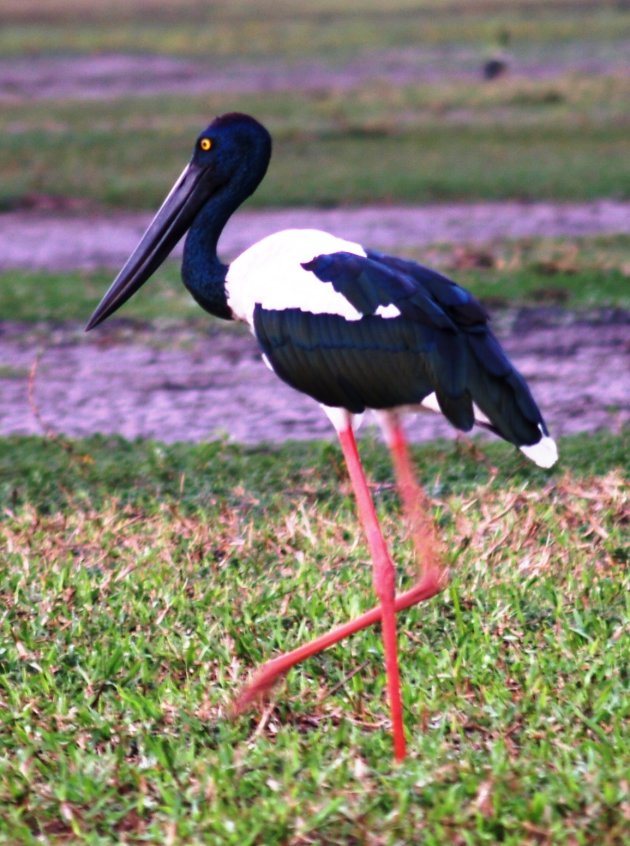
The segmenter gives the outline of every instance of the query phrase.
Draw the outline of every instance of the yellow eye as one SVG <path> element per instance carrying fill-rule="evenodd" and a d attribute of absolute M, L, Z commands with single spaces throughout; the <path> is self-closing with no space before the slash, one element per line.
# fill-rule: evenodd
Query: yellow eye
<path fill-rule="evenodd" d="M 209 151 L 212 147 L 212 141 L 208 138 L 202 138 L 199 142 L 199 146 L 202 151 Z"/>

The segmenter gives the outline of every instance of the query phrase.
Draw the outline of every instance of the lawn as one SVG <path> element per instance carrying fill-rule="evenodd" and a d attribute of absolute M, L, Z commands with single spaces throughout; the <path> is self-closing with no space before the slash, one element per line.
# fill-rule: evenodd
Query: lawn
<path fill-rule="evenodd" d="M 443 595 L 400 616 L 403 694 L 411 757 L 402 766 L 392 766 L 379 632 L 368 631 L 293 670 L 269 701 L 234 721 L 227 716 L 231 700 L 256 664 L 369 607 L 372 601 L 367 558 L 338 449 L 319 443 L 247 449 L 225 444 L 175 445 L 96 438 L 80 442 L 11 437 L 0 442 L 0 493 L 5 516 L 0 532 L 6 560 L 1 575 L 0 728 L 0 835 L 4 842 L 151 842 L 239 844 L 376 843 L 509 843 L 622 844 L 627 828 L 628 609 L 627 500 L 628 439 L 601 435 L 566 439 L 557 470 L 542 473 L 505 445 L 434 444 L 414 450 L 446 546 L 453 579 Z M 403 532 L 384 449 L 368 439 L 364 451 L 378 506 L 405 585 L 416 565 Z"/>
<path fill-rule="evenodd" d="M 157 52 L 202 57 L 214 56 L 225 60 L 277 56 L 289 60 L 309 55 L 330 61 L 369 49 L 398 48 L 421 44 L 432 46 L 466 44 L 481 50 L 496 39 L 498 30 L 509 30 L 518 49 L 557 51 L 559 45 L 623 43 L 630 35 L 630 19 L 622 2 L 606 0 L 510 0 L 386 0 L 300 0 L 299 5 L 291 0 L 214 0 L 212 5 L 194 0 L 178 0 L 167 5 L 157 0 L 113 0 L 104 7 L 85 0 L 4 0 L 0 48 L 3 55 L 97 51 Z"/>
<path fill-rule="evenodd" d="M 590 238 L 564 239 L 533 239 L 496 244 L 467 249 L 450 245 L 437 245 L 425 250 L 401 245 L 396 252 L 438 268 L 475 293 L 495 311 L 507 306 L 561 306 L 572 309 L 607 307 L 630 308 L 630 298 L 628 254 L 630 236 L 602 236 Z M 112 269 L 94 271 L 54 273 L 13 271 L 0 272 L 0 316 L 27 323 L 69 321 L 85 323 L 113 278 Z M 213 319 L 200 310 L 181 283 L 178 263 L 170 262 L 125 306 L 124 317 L 138 321 L 151 322 L 167 319 L 171 325 L 194 325 L 205 329 Z M 225 330 L 235 328 L 220 320 L 217 325 Z"/>
<path fill-rule="evenodd" d="M 111 207 L 155 208 L 187 159 L 198 132 L 218 113 L 238 110 L 252 113 L 267 125 L 274 136 L 274 153 L 268 175 L 251 201 L 256 206 L 316 205 L 516 198 L 527 199 L 584 200 L 605 196 L 627 198 L 630 184 L 630 162 L 626 153 L 629 128 L 627 105 L 630 94 L 630 80 L 622 75 L 588 77 L 570 73 L 553 79 L 503 79 L 490 89 L 482 83 L 456 84 L 448 82 L 402 87 L 368 84 L 346 91 L 295 91 L 147 97 L 109 101 L 45 101 L 5 104 L 0 117 L 0 209 L 18 206 L 31 194 L 72 197 Z"/>

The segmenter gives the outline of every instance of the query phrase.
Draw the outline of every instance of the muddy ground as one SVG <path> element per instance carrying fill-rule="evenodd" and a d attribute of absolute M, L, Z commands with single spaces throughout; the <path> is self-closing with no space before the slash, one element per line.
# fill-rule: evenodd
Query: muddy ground
<path fill-rule="evenodd" d="M 245 443 L 331 436 L 329 424 L 315 403 L 284 386 L 262 365 L 253 339 L 245 333 L 133 327 L 123 319 L 86 336 L 80 328 L 19 325 L 7 320 L 0 322 L 0 434 L 54 431 L 78 437 L 98 432 L 158 438 L 167 441 L 225 437 Z M 529 310 L 497 315 L 499 336 L 530 383 L 555 435 L 619 427 L 630 421 L 630 314 L 603 310 L 587 317 L 551 310 Z M 415 208 L 366 208 L 355 210 L 283 210 L 241 212 L 225 231 L 224 253 L 234 255 L 254 239 L 286 226 L 319 226 L 386 250 L 402 244 L 427 244 L 439 241 L 467 243 L 542 234 L 558 236 L 630 231 L 630 205 L 606 200 L 589 204 L 554 204 L 482 203 Z M 0 230 L 0 267 L 67 271 L 76 267 L 119 266 L 134 246 L 148 219 L 146 215 L 86 216 L 20 212 L 3 215 Z M 410 435 L 417 441 L 451 433 L 441 419 L 429 414 L 413 418 Z M 35 362 L 38 370 L 29 392 L 29 373 Z"/>
<path fill-rule="evenodd" d="M 532 237 L 576 237 L 599 234 L 630 233 L 630 201 L 599 200 L 585 203 L 520 202 L 516 201 L 436 204 L 419 207 L 376 206 L 353 209 L 301 209 L 241 210 L 228 224 L 220 242 L 221 251 L 229 259 L 259 239 L 283 228 L 320 228 L 377 249 L 391 250 L 422 246 L 442 242 L 463 244 Z M 60 212 L 53 210 L 47 212 L 32 210 L 0 214 L 0 270 L 13 269 L 60 271 L 120 266 L 135 246 L 152 216 L 147 213 L 108 214 Z"/>
<path fill-rule="evenodd" d="M 11 102 L 48 98 L 111 99 L 123 96 L 145 96 L 167 94 L 202 94 L 215 91 L 234 92 L 280 91 L 298 88 L 303 91 L 342 90 L 375 82 L 402 85 L 436 81 L 480 78 L 485 54 L 476 46 L 443 45 L 438 47 L 372 50 L 344 59 L 298 59 L 290 61 L 268 57 L 258 62 L 209 57 L 192 59 L 146 54 L 135 55 L 111 53 L 84 55 L 14 57 L 0 60 L 0 101 Z M 622 42 L 615 45 L 585 39 L 576 44 L 557 42 L 552 45 L 520 45 L 518 52 L 509 57 L 509 73 L 514 77 L 545 79 L 567 72 L 595 74 L 630 70 L 630 44 Z"/>
<path fill-rule="evenodd" d="M 262 365 L 254 340 L 248 334 L 231 331 L 207 334 L 190 330 L 174 335 L 170 329 L 137 329 L 123 322 L 85 336 L 78 327 L 36 328 L 5 322 L 0 325 L 0 361 L 11 363 L 12 375 L 0 373 L 0 430 L 1 434 L 59 432 L 78 437 L 97 432 L 122 434 L 126 437 L 151 437 L 169 441 L 224 437 L 246 443 L 331 436 L 330 426 L 315 403 L 286 387 Z M 628 373 L 630 346 L 630 314 L 605 310 L 583 318 L 557 311 L 529 309 L 502 315 L 501 332 L 506 348 L 529 381 L 555 435 L 608 428 L 616 431 L 630 420 Z M 436 415 L 424 414 L 411 418 L 410 433 L 415 441 L 453 433 Z M 29 391 L 29 372 L 36 361 L 37 369 Z"/>
<path fill-rule="evenodd" d="M 0 430 L 1 434 L 52 431 L 79 437 L 98 432 L 158 438 L 167 441 L 227 437 L 244 443 L 330 436 L 330 426 L 315 403 L 284 386 L 262 365 L 254 342 L 247 333 L 133 327 L 124 321 L 109 324 L 86 337 L 79 327 L 22 326 L 6 320 L 0 323 Z M 530 382 L 555 435 L 619 427 L 630 420 L 629 390 L 630 314 L 603 310 L 587 317 L 551 310 L 529 310 L 498 315 L 498 331 L 512 357 Z M 234 254 L 264 234 L 288 226 L 319 226 L 382 249 L 440 241 L 470 243 L 532 235 L 572 235 L 630 231 L 630 205 L 606 200 L 589 204 L 482 203 L 416 208 L 252 211 L 239 213 L 226 231 L 223 246 L 226 254 Z M 119 266 L 134 246 L 148 219 L 146 215 L 78 216 L 21 212 L 3 215 L 0 230 L 0 263 L 3 267 L 57 270 L 98 266 Z M 410 430 L 414 440 L 449 434 L 449 427 L 432 414 L 415 417 Z M 29 372 L 36 361 L 37 373 L 29 393 Z"/>

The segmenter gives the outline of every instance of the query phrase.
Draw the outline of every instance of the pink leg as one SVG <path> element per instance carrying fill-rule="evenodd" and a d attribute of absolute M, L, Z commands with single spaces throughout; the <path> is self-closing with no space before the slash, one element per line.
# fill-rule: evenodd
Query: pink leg
<path fill-rule="evenodd" d="M 380 605 L 371 609 L 353 620 L 339 626 L 305 644 L 266 663 L 260 668 L 242 691 L 234 704 L 233 712 L 240 715 L 251 704 L 272 687 L 275 682 L 290 669 L 296 665 L 363 629 L 380 622 L 382 618 L 382 610 Z M 442 578 L 436 578 L 432 570 L 422 577 L 411 589 L 400 594 L 395 599 L 394 605 L 396 612 L 404 610 L 436 595 L 443 587 Z"/>
<path fill-rule="evenodd" d="M 406 439 L 397 414 L 393 411 L 382 415 L 381 420 L 391 453 L 396 476 L 398 489 L 406 520 L 417 551 L 422 573 L 433 573 L 435 580 L 442 583 L 446 581 L 446 573 L 442 563 L 441 546 L 434 523 L 430 516 L 430 504 L 425 492 L 416 481 Z"/>
<path fill-rule="evenodd" d="M 406 751 L 404 733 L 397 648 L 395 594 L 395 570 L 379 525 L 378 520 L 358 452 L 352 426 L 339 432 L 339 437 L 355 494 L 360 519 L 366 535 L 373 563 L 373 582 L 375 591 L 380 600 L 382 633 L 384 646 L 387 681 L 393 729 L 395 759 L 401 760 L 405 757 Z"/>
<path fill-rule="evenodd" d="M 387 431 L 400 493 L 406 517 L 412 527 L 415 543 L 426 564 L 416 584 L 409 590 L 394 597 L 393 566 L 382 537 L 359 457 L 352 429 L 340 431 L 340 439 L 357 499 L 361 521 L 365 528 L 374 563 L 374 578 L 376 587 L 377 572 L 385 571 L 383 582 L 377 589 L 382 604 L 347 623 L 339 626 L 311 641 L 262 665 L 234 703 L 234 713 L 241 713 L 292 667 L 366 627 L 378 623 L 385 618 L 380 587 L 383 588 L 388 615 L 405 609 L 432 597 L 443 588 L 446 576 L 440 562 L 439 547 L 435 530 L 428 516 L 423 514 L 421 505 L 428 505 L 425 495 L 415 482 L 403 433 L 396 417 L 387 415 Z M 391 640 L 386 641 L 386 664 L 394 730 L 395 754 L 398 761 L 404 757 L 405 745 L 400 704 L 398 664 L 396 654 L 396 633 L 394 620 L 393 633 L 395 675 L 390 677 L 388 659 L 392 662 L 392 653 L 387 651 Z M 392 640 L 392 628 L 390 620 L 388 637 Z M 395 713 L 394 696 L 399 704 Z M 384 642 L 387 637 L 383 626 Z"/>

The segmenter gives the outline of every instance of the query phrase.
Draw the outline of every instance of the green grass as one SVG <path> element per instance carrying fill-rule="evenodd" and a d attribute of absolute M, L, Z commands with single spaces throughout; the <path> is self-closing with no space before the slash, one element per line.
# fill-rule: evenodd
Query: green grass
<path fill-rule="evenodd" d="M 284 509 L 287 498 L 310 494 L 323 504 L 339 498 L 324 486 L 346 476 L 336 449 L 327 442 L 295 442 L 280 448 L 270 446 L 246 447 L 221 442 L 193 445 L 185 443 L 167 445 L 158 442 L 96 436 L 84 441 L 17 436 L 0 439 L 0 509 L 33 506 L 47 514 L 79 504 L 100 509 L 112 497 L 124 505 L 147 507 L 147 503 L 177 501 L 179 506 L 195 511 L 220 497 L 229 505 L 243 504 L 249 496 L 251 506 L 277 503 Z M 483 453 L 489 460 L 480 460 L 479 454 L 453 441 L 437 442 L 418 451 L 420 469 L 424 483 L 437 495 L 463 489 L 470 491 L 490 483 L 497 465 L 501 473 L 494 483 L 499 489 L 507 479 L 515 486 L 544 482 L 550 475 L 538 469 L 510 447 L 499 442 L 483 442 Z M 620 437 L 605 433 L 565 439 L 562 450 L 563 460 L 551 474 L 553 479 L 569 468 L 580 477 L 601 476 L 616 468 L 626 468 L 630 457 L 627 447 L 629 432 Z M 388 459 L 384 451 L 366 437 L 365 464 L 370 477 L 381 485 L 391 481 Z M 382 494 L 391 497 L 384 488 Z"/>
<path fill-rule="evenodd" d="M 446 72 L 427 83 L 401 86 L 372 80 L 307 92 L 300 87 L 300 73 L 293 73 L 293 90 L 248 93 L 229 92 L 192 96 L 131 97 L 106 100 L 4 102 L 0 121 L 0 208 L 11 208 L 33 194 L 72 196 L 114 207 L 154 208 L 187 158 L 196 134 L 215 114 L 233 110 L 255 113 L 274 133 L 275 152 L 269 174 L 252 201 L 258 205 L 418 202 L 483 197 L 582 200 L 601 196 L 630 197 L 630 161 L 627 155 L 629 82 L 623 72 L 584 74 L 568 72 L 572 58 L 621 56 L 630 33 L 630 15 L 616 3 L 568 2 L 444 2 L 339 2 L 278 5 L 276 1 L 205 4 L 186 0 L 173 8 L 154 3 L 149 24 L 147 3 L 115 3 L 104 12 L 98 4 L 75 2 L 8 4 L 0 37 L 2 56 L 127 50 L 174 55 L 197 55 L 215 64 L 218 74 L 253 58 L 262 72 L 269 61 L 291 64 L 306 57 L 334 68 L 357 57 L 371 56 L 376 75 L 389 50 L 427 50 L 426 65 L 445 64 Z M 448 74 L 451 52 L 483 57 L 502 29 L 511 31 L 514 57 L 537 61 L 547 69 L 542 75 L 505 77 L 490 85 Z"/>
<path fill-rule="evenodd" d="M 74 321 L 85 324 L 90 315 L 111 283 L 114 273 L 112 269 L 95 271 L 54 273 L 10 271 L 0 274 L 0 319 L 38 322 Z M 139 321 L 193 322 L 202 320 L 206 325 L 209 319 L 189 295 L 180 280 L 179 266 L 171 262 L 152 279 L 149 287 L 141 292 L 128 304 L 122 316 Z"/>
<path fill-rule="evenodd" d="M 534 240 L 510 242 L 462 251 L 462 247 L 439 246 L 421 251 L 401 246 L 394 251 L 441 269 L 494 307 L 510 305 L 560 305 L 573 309 L 608 306 L 630 308 L 627 255 L 630 244 L 630 236 L 611 236 L 570 240 Z M 54 273 L 9 271 L 0 274 L 0 318 L 27 322 L 58 321 L 75 321 L 85 323 L 112 280 L 113 270 Z M 126 306 L 121 316 L 137 321 L 167 321 L 171 324 L 195 323 L 207 327 L 209 319 L 194 302 L 180 281 L 178 264 L 170 262 Z M 489 266 L 476 269 L 478 262 Z"/>
<path fill-rule="evenodd" d="M 268 125 L 274 136 L 274 154 L 268 175 L 252 200 L 255 205 L 333 205 L 372 202 L 419 202 L 483 197 L 570 200 L 630 196 L 630 162 L 627 154 L 629 81 L 621 76 L 587 78 L 570 75 L 551 80 L 505 80 L 490 88 L 481 84 L 440 84 L 399 88 L 387 85 L 365 86 L 351 91 L 287 92 L 248 94 L 227 93 L 193 97 L 167 96 L 106 101 L 48 101 L 5 105 L 0 116 L 0 207 L 11 208 L 31 193 L 78 197 L 101 204 L 131 208 L 156 208 L 190 153 L 195 136 L 215 114 L 232 110 L 251 112 Z"/>
<path fill-rule="evenodd" d="M 523 0 L 507 4 L 496 0 L 428 2 L 357 0 L 353 2 L 308 0 L 299 2 L 271 0 L 203 3 L 191 0 L 170 4 L 140 1 L 108 3 L 107 9 L 84 0 L 59 1 L 43 4 L 37 0 L 26 3 L 9 0 L 3 10 L 4 25 L 0 34 L 0 49 L 5 56 L 18 53 L 111 51 L 176 53 L 182 55 L 238 59 L 274 56 L 291 59 L 311 55 L 333 59 L 368 49 L 461 43 L 482 48 L 496 39 L 498 29 L 509 29 L 515 45 L 556 45 L 568 42 L 616 41 L 630 36 L 630 21 L 622 5 L 611 0 L 574 0 L 549 3 L 542 0 Z"/>
<path fill-rule="evenodd" d="M 400 646 L 410 758 L 401 767 L 391 765 L 379 632 L 365 632 L 294 671 L 272 696 L 272 704 L 230 722 L 224 712 L 255 664 L 366 608 L 372 602 L 369 571 L 338 449 L 318 443 L 247 449 L 222 443 L 191 445 L 95 438 L 77 442 L 13 437 L 0 441 L 3 567 L 0 572 L 0 841 L 8 843 L 133 843 L 294 844 L 487 843 L 622 844 L 626 828 L 628 615 L 623 483 L 629 452 L 627 435 L 567 438 L 561 445 L 562 464 L 549 474 L 532 467 L 504 444 L 483 445 L 483 455 L 454 443 L 432 444 L 415 451 L 449 554 L 453 581 L 440 597 L 401 616 Z M 379 508 L 401 572 L 414 568 L 410 546 L 402 537 L 388 463 L 383 448 L 368 440 L 362 446 Z"/>

